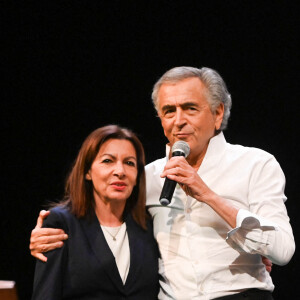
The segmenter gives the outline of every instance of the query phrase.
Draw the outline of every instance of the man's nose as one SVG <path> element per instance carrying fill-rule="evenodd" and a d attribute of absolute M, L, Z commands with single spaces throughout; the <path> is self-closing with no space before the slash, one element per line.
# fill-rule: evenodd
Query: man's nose
<path fill-rule="evenodd" d="M 177 109 L 176 111 L 175 118 L 175 125 L 180 128 L 184 126 L 186 122 L 185 114 L 184 113 L 181 109 Z"/>

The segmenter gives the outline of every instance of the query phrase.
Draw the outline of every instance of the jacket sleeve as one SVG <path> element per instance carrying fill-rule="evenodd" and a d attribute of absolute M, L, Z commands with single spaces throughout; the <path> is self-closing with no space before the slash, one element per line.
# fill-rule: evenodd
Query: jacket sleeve
<path fill-rule="evenodd" d="M 62 285 L 63 281 L 63 271 L 65 267 L 67 260 L 66 254 L 67 252 L 68 243 L 69 242 L 65 241 L 63 247 L 58 249 L 53 250 L 44 254 L 47 258 L 47 262 L 43 262 L 39 260 L 36 260 L 36 264 L 34 278 L 34 282 L 32 300 L 57 300 L 62 299 L 62 293 L 63 289 Z M 63 222 L 63 216 L 57 212 L 60 209 L 53 209 L 47 218 L 44 223 L 43 227 L 54 228 L 61 228 L 66 230 L 65 222 Z"/>
<path fill-rule="evenodd" d="M 284 194 L 285 178 L 283 173 L 278 163 L 274 157 L 270 156 L 267 160 L 258 164 L 253 172 L 249 186 L 249 210 L 240 209 L 237 216 L 237 226 L 228 233 L 227 243 L 237 251 L 263 255 L 268 258 L 274 263 L 280 265 L 284 265 L 288 263 L 294 254 L 295 248 L 295 244 L 293 234 L 285 204 L 286 198 Z"/>

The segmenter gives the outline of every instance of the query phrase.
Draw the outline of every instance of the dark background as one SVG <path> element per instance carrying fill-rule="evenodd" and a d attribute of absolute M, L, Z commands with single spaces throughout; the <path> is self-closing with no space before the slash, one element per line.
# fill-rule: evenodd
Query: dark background
<path fill-rule="evenodd" d="M 298 11 L 296 1 L 257 1 L 212 1 L 208 2 L 200 1 L 62 1 L 57 2 L 45 1 L 16 3 L 11 1 L 1 5 L 1 65 L 2 69 L 1 110 L 1 130 L 2 134 L 1 159 L 2 182 L 0 207 L 1 217 L 0 280 L 15 280 L 21 300 L 30 299 L 35 261 L 30 255 L 28 247 L 30 232 L 34 227 L 39 211 L 48 200 L 59 199 L 62 195 L 65 176 L 83 140 L 93 130 L 110 122 L 131 128 L 138 134 L 145 147 L 148 162 L 163 156 L 165 139 L 151 102 L 151 89 L 156 80 L 171 67 L 184 65 L 198 67 L 206 66 L 216 69 L 226 81 L 233 100 L 232 115 L 225 135 L 228 142 L 261 148 L 275 155 L 286 175 L 287 206 L 297 244 L 299 238 L 298 199 L 299 170 L 298 121 L 299 117 L 298 68 Z M 297 251 L 290 263 L 285 267 L 273 266 L 272 276 L 275 286 L 274 299 L 294 299 L 299 290 L 299 255 Z"/>

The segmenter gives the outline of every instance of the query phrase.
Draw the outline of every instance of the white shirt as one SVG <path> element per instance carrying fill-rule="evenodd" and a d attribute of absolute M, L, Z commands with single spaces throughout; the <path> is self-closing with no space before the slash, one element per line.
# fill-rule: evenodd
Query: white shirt
<path fill-rule="evenodd" d="M 101 225 L 102 230 L 109 247 L 110 247 L 111 251 L 115 258 L 116 264 L 121 278 L 124 284 L 125 284 L 128 274 L 130 266 L 130 252 L 128 236 L 126 228 L 126 223 L 124 222 L 121 226 L 117 227 L 109 227 Z M 115 241 L 113 238 L 114 235 Z"/>
<path fill-rule="evenodd" d="M 161 254 L 160 267 L 159 271 L 162 277 L 159 299 L 211 299 L 236 293 L 249 288 L 256 288 L 272 291 L 274 287 L 270 276 L 262 262 L 261 255 L 268 257 L 275 263 L 281 265 L 288 263 L 294 253 L 295 247 L 293 235 L 284 203 L 286 199 L 284 193 L 285 177 L 278 163 L 272 155 L 259 149 L 227 144 L 222 133 L 211 139 L 204 159 L 198 171 L 199 175 L 208 186 L 218 195 L 227 199 L 239 210 L 237 217 L 237 228 L 233 229 L 210 207 L 185 194 L 183 190 L 177 184 L 171 203 L 166 207 L 160 206 L 159 199 L 164 181 L 160 176 L 168 158 L 158 159 L 146 166 L 147 184 L 147 207 L 153 218 L 154 226 L 154 234 L 159 246 Z"/>

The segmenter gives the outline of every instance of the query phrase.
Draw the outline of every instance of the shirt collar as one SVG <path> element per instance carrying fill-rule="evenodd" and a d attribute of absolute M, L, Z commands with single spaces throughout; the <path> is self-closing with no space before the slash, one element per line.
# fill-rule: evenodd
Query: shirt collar
<path fill-rule="evenodd" d="M 208 147 L 203 161 L 201 165 L 209 163 L 211 160 L 215 160 L 216 156 L 218 156 L 225 150 L 226 142 L 223 132 L 222 131 L 217 135 L 215 136 L 210 139 Z M 168 161 L 169 159 L 169 155 L 171 148 L 169 144 L 167 144 L 166 147 L 166 157 Z"/>

